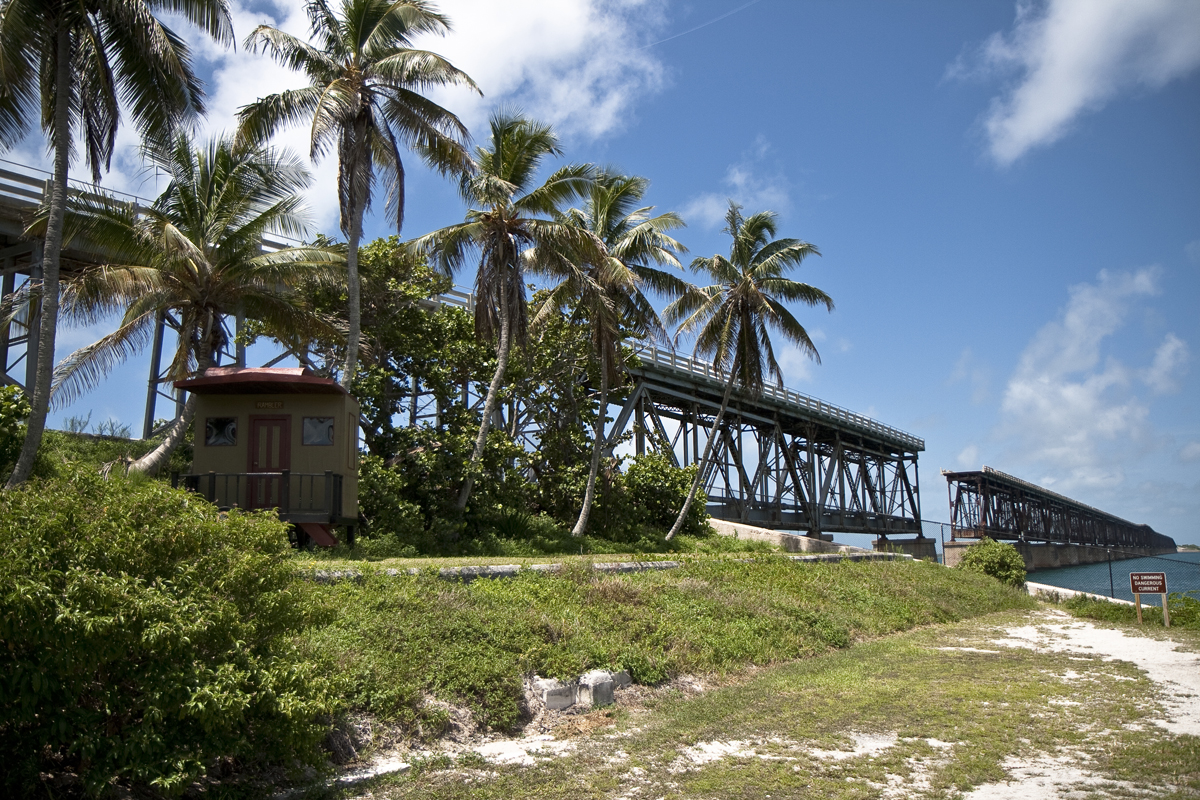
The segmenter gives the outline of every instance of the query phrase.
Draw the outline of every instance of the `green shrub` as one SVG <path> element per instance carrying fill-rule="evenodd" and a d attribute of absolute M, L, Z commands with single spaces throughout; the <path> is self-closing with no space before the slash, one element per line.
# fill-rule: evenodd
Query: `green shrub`
<path fill-rule="evenodd" d="M 324 679 L 298 656 L 293 641 L 306 623 L 312 586 L 295 578 L 284 526 L 268 514 L 219 513 L 213 506 L 157 481 L 104 480 L 82 470 L 71 476 L 32 482 L 15 491 L 0 493 L 0 744 L 9 762 L 0 783 L 14 796 L 36 785 L 40 770 L 75 772 L 89 793 L 98 794 L 113 782 L 152 787 L 160 793 L 179 794 L 220 758 L 234 758 L 239 764 L 316 762 L 323 729 L 315 720 L 334 710 Z"/>
<path fill-rule="evenodd" d="M 25 435 L 25 423 L 31 410 L 30 406 L 21 389 L 16 386 L 11 385 L 0 388 L 0 478 L 6 478 L 18 459 Z"/>
<path fill-rule="evenodd" d="M 995 541 L 988 537 L 983 537 L 980 541 L 967 548 L 957 568 L 988 575 L 1010 586 L 1019 587 L 1025 583 L 1026 571 L 1023 559 L 1015 547 Z"/>
<path fill-rule="evenodd" d="M 627 518 L 631 527 L 644 526 L 669 531 L 685 501 L 698 467 L 694 465 L 682 468 L 674 466 L 667 454 L 651 452 L 634 458 L 622 477 Z M 706 536 L 709 532 L 706 494 L 700 490 L 679 533 L 692 536 Z"/>
<path fill-rule="evenodd" d="M 406 478 L 397 471 L 387 467 L 381 458 L 371 455 L 363 455 L 359 464 L 359 499 L 360 513 L 365 523 L 359 545 L 365 553 L 381 557 L 403 557 L 429 551 L 434 545 L 433 537 L 426 531 L 423 516 L 418 505 L 405 499 Z"/>

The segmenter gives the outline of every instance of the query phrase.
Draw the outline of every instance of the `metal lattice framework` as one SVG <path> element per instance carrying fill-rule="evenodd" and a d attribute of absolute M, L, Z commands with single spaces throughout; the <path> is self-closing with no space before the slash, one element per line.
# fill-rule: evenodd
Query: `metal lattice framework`
<path fill-rule="evenodd" d="M 772 528 L 804 531 L 813 536 L 829 531 L 874 534 L 883 538 L 896 534 L 921 534 L 917 456 L 924 448 L 923 440 L 864 416 L 787 389 L 768 387 L 757 396 L 735 391 L 717 436 L 708 473 L 702 478 L 712 517 Z M 707 362 L 652 347 L 640 351 L 641 366 L 631 370 L 635 385 L 609 433 L 609 449 L 632 428 L 636 452 L 643 453 L 648 446 L 669 455 L 677 466 L 698 463 L 713 427 L 724 391 L 725 377 Z"/>
<path fill-rule="evenodd" d="M 1095 545 L 1111 547 L 1144 547 L 1174 551 L 1175 541 L 1145 525 L 1138 525 L 984 465 L 981 471 L 942 472 L 948 482 L 952 538 L 989 538 L 1034 542 Z"/>

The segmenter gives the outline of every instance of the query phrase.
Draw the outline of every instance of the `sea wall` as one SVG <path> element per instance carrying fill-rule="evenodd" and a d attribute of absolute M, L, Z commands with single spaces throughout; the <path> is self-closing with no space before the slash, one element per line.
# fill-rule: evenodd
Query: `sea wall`
<path fill-rule="evenodd" d="M 1057 544 L 1018 542 L 1004 542 L 1014 546 L 1021 555 L 1028 572 L 1072 566 L 1164 554 L 1175 550 L 1148 547 L 1112 549 L 1100 546 L 1072 544 Z M 976 540 L 961 539 L 944 543 L 944 563 L 948 566 L 955 566 L 961 561 L 963 551 Z"/>

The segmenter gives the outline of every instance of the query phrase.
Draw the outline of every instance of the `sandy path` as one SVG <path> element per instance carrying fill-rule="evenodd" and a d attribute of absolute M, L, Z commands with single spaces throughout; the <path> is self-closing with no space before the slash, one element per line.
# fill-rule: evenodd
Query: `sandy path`
<path fill-rule="evenodd" d="M 1151 720 L 1173 734 L 1200 735 L 1200 654 L 1178 650 L 1175 642 L 1128 635 L 1119 630 L 1097 627 L 1089 622 L 1075 619 L 1064 612 L 1052 609 L 1036 614 L 1032 624 L 1005 630 L 1005 638 L 993 640 L 993 644 L 1003 647 L 1020 647 L 1042 652 L 1059 652 L 1099 656 L 1105 661 L 1119 660 L 1134 663 L 1159 689 L 1165 713 L 1164 718 Z M 1055 757 L 1044 755 L 1026 759 L 1011 757 L 1005 760 L 1004 767 L 1012 778 L 1006 782 L 980 786 L 965 796 L 971 800 L 1054 800 L 1084 796 L 1093 792 L 1100 796 L 1145 796 L 1144 792 L 1129 783 L 1110 781 L 1088 770 L 1085 756 L 1068 754 Z"/>

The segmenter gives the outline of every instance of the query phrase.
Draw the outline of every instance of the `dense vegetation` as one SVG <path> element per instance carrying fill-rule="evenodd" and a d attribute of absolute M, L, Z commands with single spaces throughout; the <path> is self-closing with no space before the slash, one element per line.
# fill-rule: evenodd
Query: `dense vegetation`
<path fill-rule="evenodd" d="M 178 793 L 224 758 L 242 764 L 314 762 L 324 728 L 318 721 L 336 705 L 319 671 L 297 651 L 293 637 L 311 623 L 310 585 L 295 579 L 284 526 L 268 514 L 225 513 L 154 480 L 103 479 L 88 470 L 0 493 L 0 743 L 9 761 L 2 782 L 12 797 L 37 784 L 40 771 L 75 774 L 89 793 L 99 794 L 114 782 L 151 786 L 166 794 Z"/>
<path fill-rule="evenodd" d="M 985 536 L 979 541 L 967 547 L 957 568 L 990 576 L 1009 586 L 1020 587 L 1024 584 L 1027 573 L 1023 558 L 1012 545 L 1002 543 Z"/>

